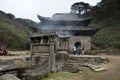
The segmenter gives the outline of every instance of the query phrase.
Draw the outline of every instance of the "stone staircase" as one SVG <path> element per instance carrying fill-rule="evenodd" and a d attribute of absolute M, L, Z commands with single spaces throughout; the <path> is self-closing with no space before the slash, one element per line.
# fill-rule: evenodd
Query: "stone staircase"
<path fill-rule="evenodd" d="M 73 55 L 72 56 L 69 56 L 69 58 L 65 61 L 64 66 L 62 67 L 63 71 L 72 72 L 73 74 L 74 72 L 79 72 L 81 69 L 82 65 L 83 67 L 89 67 L 93 69 L 96 70 L 96 68 L 97 68 L 98 71 L 98 68 L 93 66 L 92 67 L 90 65 L 86 65 L 86 64 L 91 64 L 92 66 L 94 64 L 106 63 L 106 62 L 109 62 L 108 58 L 105 57 L 103 58 L 103 57 L 99 57 L 99 56 L 82 56 L 80 55 L 80 56 L 77 55 L 77 56 L 75 55 L 75 56 Z M 99 68 L 99 70 L 103 70 L 103 68 Z M 95 69 L 94 69 L 95 68 Z"/>
<path fill-rule="evenodd" d="M 67 61 L 74 62 L 81 64 L 87 63 L 96 64 L 104 63 L 109 62 L 108 58 L 107 57 L 103 57 L 91 55 L 70 55 L 69 58 L 69 60 Z"/>

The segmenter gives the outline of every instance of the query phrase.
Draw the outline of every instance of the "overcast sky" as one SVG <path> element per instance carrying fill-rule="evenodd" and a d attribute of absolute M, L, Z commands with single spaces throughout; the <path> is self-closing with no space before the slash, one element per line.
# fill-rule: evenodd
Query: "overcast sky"
<path fill-rule="evenodd" d="M 38 22 L 39 21 L 37 17 L 37 14 L 42 15 L 40 16 L 50 17 L 55 13 L 68 13 L 70 12 L 70 8 L 73 3 L 82 1 L 85 2 L 86 2 L 92 5 L 97 5 L 95 4 L 99 2 L 102 0 L 0 0 L 0 10 L 1 10 L 7 13 L 11 13 L 15 15 L 16 17 L 23 18 L 27 18 Z"/>

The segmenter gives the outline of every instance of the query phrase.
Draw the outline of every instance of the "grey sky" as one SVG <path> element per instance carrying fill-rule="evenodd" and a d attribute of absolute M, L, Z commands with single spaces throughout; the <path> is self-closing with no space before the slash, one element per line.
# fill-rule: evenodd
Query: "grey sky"
<path fill-rule="evenodd" d="M 73 3 L 82 1 L 85 2 L 90 3 L 92 5 L 97 5 L 95 4 L 99 2 L 102 0 L 0 0 L 0 10 L 1 10 L 7 13 L 11 13 L 15 15 L 17 17 L 22 18 L 26 18 L 31 19 L 35 21 L 40 21 L 37 18 L 37 14 L 41 15 L 42 16 L 50 17 L 55 13 L 65 13 L 63 12 L 67 13 L 70 12 L 70 8 Z"/>

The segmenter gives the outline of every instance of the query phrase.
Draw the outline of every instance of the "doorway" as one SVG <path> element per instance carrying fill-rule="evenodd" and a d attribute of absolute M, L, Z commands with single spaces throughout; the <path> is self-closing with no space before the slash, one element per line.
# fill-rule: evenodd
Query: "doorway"
<path fill-rule="evenodd" d="M 81 42 L 78 42 L 78 41 L 74 43 L 74 46 L 77 48 L 79 45 L 81 48 Z"/>

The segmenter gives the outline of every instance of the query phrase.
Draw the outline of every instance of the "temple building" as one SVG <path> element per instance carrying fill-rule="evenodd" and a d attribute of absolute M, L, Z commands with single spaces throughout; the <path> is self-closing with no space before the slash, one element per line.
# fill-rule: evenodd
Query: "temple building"
<path fill-rule="evenodd" d="M 47 17 L 43 17 L 39 15 L 38 16 L 38 17 L 41 22 L 41 26 L 42 24 L 41 28 L 40 26 L 41 32 L 45 33 L 52 32 L 56 33 L 57 37 L 58 35 L 57 49 L 60 50 L 66 50 L 70 52 L 68 53 L 73 52 L 73 47 L 75 46 L 79 46 L 83 48 L 84 48 L 84 52 L 89 52 L 91 49 L 91 36 L 93 36 L 96 32 L 100 30 L 100 28 L 98 28 L 88 27 L 88 24 L 94 19 L 90 17 L 81 19 L 82 18 L 77 17 L 79 16 L 75 14 L 61 13 L 56 13 L 58 14 L 54 14 L 52 17 L 52 18 Z"/>
<path fill-rule="evenodd" d="M 93 36 L 96 32 L 100 30 L 100 28 L 98 28 L 88 27 L 88 25 L 93 18 L 88 18 L 80 19 L 77 15 L 73 14 L 63 14 L 58 13 L 60 14 L 54 14 L 52 18 L 44 17 L 38 15 L 39 20 L 40 18 L 41 24 L 40 22 L 41 26 L 38 28 L 40 28 L 40 32 L 31 34 L 29 36 L 31 42 L 30 43 L 30 54 L 31 64 L 34 68 L 35 66 L 35 73 L 38 69 L 40 73 L 43 72 L 47 73 L 54 72 L 63 71 L 72 72 L 76 72 L 76 68 L 78 73 L 79 70 L 78 70 L 82 65 L 85 66 L 87 65 L 83 63 L 95 63 L 100 61 L 101 62 L 103 58 L 96 56 L 98 57 L 93 56 L 95 57 L 88 56 L 90 55 L 82 56 L 83 55 L 89 53 L 89 52 L 91 49 L 91 36 Z M 78 54 L 77 48 L 81 48 L 81 52 L 79 49 L 79 52 L 80 56 L 72 55 L 70 54 L 76 53 Z M 72 50 L 76 47 L 76 51 Z M 75 66 L 76 65 L 78 66 Z"/>

